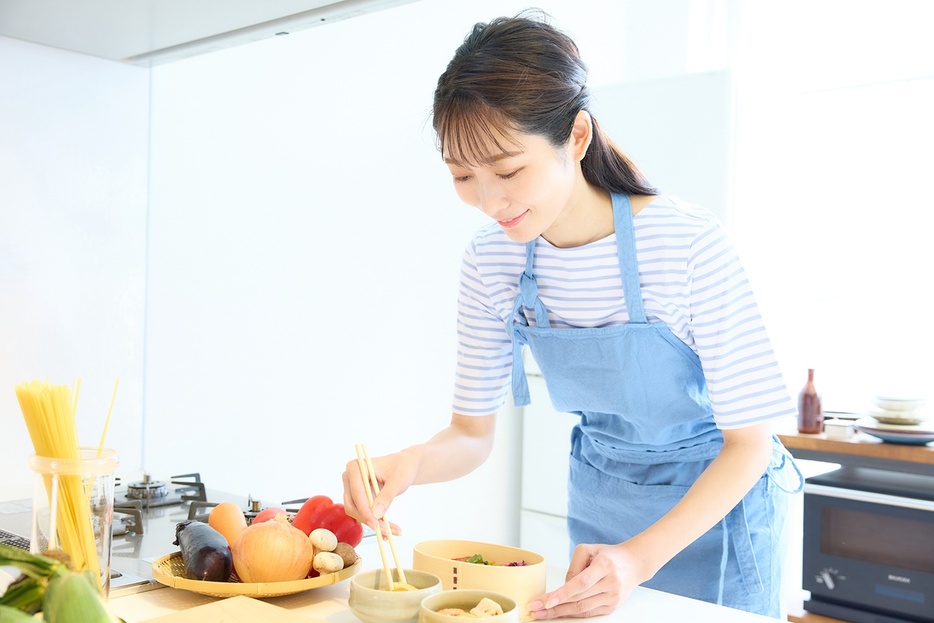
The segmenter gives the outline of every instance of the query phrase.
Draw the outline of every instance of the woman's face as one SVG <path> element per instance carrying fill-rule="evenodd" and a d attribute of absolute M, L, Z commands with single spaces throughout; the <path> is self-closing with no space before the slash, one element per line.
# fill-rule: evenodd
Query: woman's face
<path fill-rule="evenodd" d="M 546 139 L 537 135 L 515 133 L 500 137 L 499 145 L 508 146 L 509 151 L 490 151 L 490 162 L 478 165 L 466 163 L 453 154 L 444 153 L 445 161 L 451 172 L 457 193 L 464 202 L 479 209 L 498 223 L 512 240 L 524 243 L 543 235 L 551 228 L 560 224 L 570 211 L 570 205 L 580 171 L 579 161 L 574 157 L 571 140 L 566 147 L 556 148 Z"/>

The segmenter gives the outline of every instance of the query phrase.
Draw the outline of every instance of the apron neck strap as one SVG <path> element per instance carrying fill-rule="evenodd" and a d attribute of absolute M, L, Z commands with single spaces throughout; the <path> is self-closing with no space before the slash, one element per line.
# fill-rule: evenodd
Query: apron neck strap
<path fill-rule="evenodd" d="M 513 314 L 520 314 L 522 305 L 533 311 L 535 320 L 536 326 L 546 328 L 550 327 L 550 322 L 547 311 L 539 296 L 539 292 L 533 272 L 536 238 L 526 243 L 526 266 L 519 279 L 519 290 Z"/>
<path fill-rule="evenodd" d="M 630 322 L 643 324 L 647 322 L 643 306 L 640 287 L 631 202 L 626 194 L 611 194 L 613 208 L 617 248 L 626 305 Z"/>
<path fill-rule="evenodd" d="M 517 325 L 516 321 L 522 313 L 523 306 L 533 311 L 537 327 L 550 327 L 547 311 L 538 294 L 537 283 L 533 275 L 534 255 L 536 239 L 526 243 L 526 265 L 519 278 L 519 290 L 512 313 L 507 321 L 507 330 L 511 338 L 513 347 L 512 390 L 515 407 L 522 407 L 531 403 L 530 392 L 524 366 L 522 347 L 527 341 L 522 332 L 523 324 Z"/>

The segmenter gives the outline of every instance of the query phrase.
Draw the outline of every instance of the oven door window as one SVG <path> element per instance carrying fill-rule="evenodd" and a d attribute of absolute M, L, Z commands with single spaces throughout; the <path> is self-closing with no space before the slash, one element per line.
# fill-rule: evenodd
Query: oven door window
<path fill-rule="evenodd" d="M 829 506 L 824 506 L 821 513 L 821 551 L 826 554 L 888 565 L 930 573 L 934 573 L 934 557 L 930 547 L 934 540 L 934 518 L 925 521 Z"/>

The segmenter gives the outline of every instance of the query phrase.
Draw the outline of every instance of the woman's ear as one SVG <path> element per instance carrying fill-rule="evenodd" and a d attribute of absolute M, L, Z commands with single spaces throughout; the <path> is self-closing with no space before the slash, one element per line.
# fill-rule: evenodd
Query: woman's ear
<path fill-rule="evenodd" d="M 572 156 L 575 161 L 581 161 L 585 156 L 593 138 L 593 123 L 590 115 L 585 109 L 578 112 L 573 125 L 569 145 Z"/>

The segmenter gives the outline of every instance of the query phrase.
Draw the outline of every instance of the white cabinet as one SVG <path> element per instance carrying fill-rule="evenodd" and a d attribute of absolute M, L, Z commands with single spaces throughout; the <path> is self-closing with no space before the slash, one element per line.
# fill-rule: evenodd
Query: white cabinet
<path fill-rule="evenodd" d="M 523 408 L 522 483 L 520 526 L 520 546 L 544 555 L 550 566 L 567 566 L 569 543 L 565 523 L 567 500 L 567 476 L 571 429 L 578 420 L 577 416 L 556 411 L 552 406 L 542 377 L 533 373 L 534 367 L 530 365 L 529 384 L 532 404 Z"/>
<path fill-rule="evenodd" d="M 570 561 L 569 542 L 567 533 L 565 517 L 542 513 L 526 509 L 522 509 L 520 513 L 520 547 L 537 553 L 543 556 L 549 569 L 549 575 L 559 572 L 563 574 L 566 570 Z"/>
<path fill-rule="evenodd" d="M 408 3 L 415 0 L 276 0 L 272 2 L 258 2 L 251 0 L 203 0 L 199 3 L 180 0 L 136 0 L 132 2 L 114 2 L 110 0 L 85 0 L 79 3 L 68 0 L 3 0 L 0 4 L 0 35 L 117 61 L 149 66 L 278 36 Z"/>

